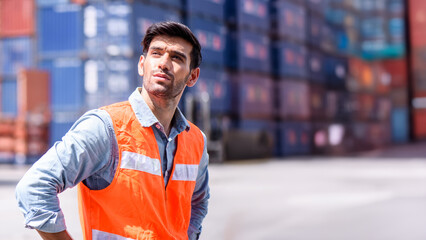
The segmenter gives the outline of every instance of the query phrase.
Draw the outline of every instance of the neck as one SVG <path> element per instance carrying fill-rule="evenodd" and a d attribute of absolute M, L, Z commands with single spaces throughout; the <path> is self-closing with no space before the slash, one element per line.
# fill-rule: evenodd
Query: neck
<path fill-rule="evenodd" d="M 169 100 L 151 95 L 143 88 L 142 89 L 141 94 L 143 98 L 147 104 L 150 109 L 159 121 L 160 123 L 164 128 L 164 130 L 167 136 L 169 135 L 171 128 L 171 122 L 176 110 L 178 102 L 174 99 Z"/>

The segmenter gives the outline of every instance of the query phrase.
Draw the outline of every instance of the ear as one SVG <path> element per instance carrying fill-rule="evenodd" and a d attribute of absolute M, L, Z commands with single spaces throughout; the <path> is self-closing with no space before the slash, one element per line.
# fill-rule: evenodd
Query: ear
<path fill-rule="evenodd" d="M 143 76 L 143 71 L 144 57 L 145 56 L 141 55 L 138 63 L 138 74 L 141 76 Z"/>
<path fill-rule="evenodd" d="M 193 87 L 196 83 L 199 77 L 200 72 L 200 68 L 197 68 L 192 70 L 190 75 L 189 77 L 186 85 L 189 87 Z"/>

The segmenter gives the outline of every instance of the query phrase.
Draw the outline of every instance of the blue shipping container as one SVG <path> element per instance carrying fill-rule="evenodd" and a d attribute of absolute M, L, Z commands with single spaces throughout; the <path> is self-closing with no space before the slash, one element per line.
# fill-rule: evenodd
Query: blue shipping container
<path fill-rule="evenodd" d="M 58 5 L 63 4 L 67 4 L 71 1 L 69 0 L 37 0 L 37 7 L 44 7 Z"/>
<path fill-rule="evenodd" d="M 278 35 L 282 37 L 288 37 L 297 40 L 301 41 L 305 41 L 306 37 L 306 10 L 301 6 L 293 3 L 289 1 L 276 1 L 272 9 L 275 23 L 276 27 L 275 31 L 277 31 Z"/>
<path fill-rule="evenodd" d="M 86 97 L 86 107 L 89 109 L 97 108 L 117 102 L 125 101 L 140 83 L 137 83 L 136 78 L 136 67 L 137 63 L 136 59 L 130 58 L 132 59 L 117 57 L 119 58 L 111 58 L 107 60 L 99 59 L 100 60 L 93 59 L 86 61 L 84 65 L 84 82 Z"/>
<path fill-rule="evenodd" d="M 70 57 L 68 56 L 76 57 L 80 54 L 83 48 L 83 19 L 82 8 L 80 5 L 72 4 L 65 4 L 61 5 L 57 5 L 50 7 L 39 8 L 38 15 L 38 48 L 40 56 L 44 58 L 65 57 Z"/>
<path fill-rule="evenodd" d="M 409 128 L 408 109 L 406 108 L 396 108 L 392 110 L 391 117 L 392 138 L 393 142 L 398 143 L 405 143 L 409 141 Z"/>
<path fill-rule="evenodd" d="M 307 4 L 308 4 L 308 8 L 312 11 L 316 12 L 320 14 L 324 14 L 324 12 L 326 8 L 327 4 L 327 0 L 306 0 Z"/>
<path fill-rule="evenodd" d="M 218 23 L 210 20 L 201 18 L 196 16 L 189 16 L 187 20 L 187 24 L 198 39 L 200 43 L 202 48 L 203 64 L 214 65 L 220 67 L 224 65 L 225 44 L 226 36 L 226 31 L 225 27 L 222 23 Z"/>
<path fill-rule="evenodd" d="M 202 67 L 200 72 L 200 76 L 195 86 L 187 89 L 186 91 L 194 95 L 198 94 L 202 92 L 208 92 L 210 101 L 210 106 L 212 113 L 217 114 L 224 114 L 229 113 L 230 109 L 231 102 L 230 85 L 229 80 L 224 72 L 224 68 L 218 68 Z"/>
<path fill-rule="evenodd" d="M 341 89 L 346 87 L 346 80 L 348 73 L 348 62 L 346 58 L 342 57 L 328 56 L 327 58 L 326 56 L 325 66 L 325 70 L 327 82 L 328 87 L 335 88 L 339 88 Z"/>
<path fill-rule="evenodd" d="M 208 18 L 212 18 L 217 20 L 221 22 L 224 20 L 224 1 L 226 0 L 187 0 L 186 3 L 186 10 L 188 14 L 189 17 L 196 15 L 199 15 L 204 16 Z"/>
<path fill-rule="evenodd" d="M 17 114 L 18 109 L 17 102 L 17 83 L 16 78 L 12 78 L 14 79 L 2 79 L 0 83 L 1 83 L 0 89 L 1 93 L 1 111 L 2 115 L 6 116 L 15 117 Z"/>
<path fill-rule="evenodd" d="M 361 20 L 361 34 L 364 39 L 371 39 L 384 38 L 385 36 L 386 22 L 384 17 L 382 16 L 374 16 L 372 17 L 368 17 Z"/>
<path fill-rule="evenodd" d="M 80 59 L 70 58 L 60 58 L 52 60 L 46 60 L 40 63 L 40 68 L 50 71 L 51 87 L 51 108 L 53 112 L 57 111 L 61 112 L 70 111 L 80 111 L 84 106 L 84 87 L 83 68 L 83 64 Z"/>
<path fill-rule="evenodd" d="M 241 71 L 247 70 L 248 71 L 260 72 L 270 74 L 271 60 L 269 50 L 270 46 L 270 42 L 269 38 L 265 35 L 261 35 L 257 33 L 246 31 L 240 31 L 238 32 L 229 32 L 227 36 L 227 42 L 226 47 L 225 54 L 229 54 L 226 57 L 226 65 L 231 68 Z"/>
<path fill-rule="evenodd" d="M 308 20 L 307 33 L 308 31 L 308 39 L 310 44 L 316 47 L 320 47 L 321 43 L 322 35 L 322 31 L 324 23 L 322 19 L 316 16 L 312 15 L 311 15 Z"/>
<path fill-rule="evenodd" d="M 238 0 L 234 1 L 225 1 L 226 10 L 225 11 L 227 20 L 236 24 L 240 27 L 245 28 L 255 28 L 264 31 L 268 31 L 270 23 L 270 17 L 268 9 L 268 0 Z"/>
<path fill-rule="evenodd" d="M 52 145 L 57 141 L 61 141 L 62 139 L 65 135 L 67 133 L 82 114 L 82 112 L 54 112 L 52 115 L 52 119 L 50 123 L 49 136 L 49 142 L 50 146 L 54 146 Z"/>
<path fill-rule="evenodd" d="M 112 56 L 132 56 L 132 51 L 139 46 L 133 43 L 132 6 L 126 1 L 115 1 L 107 4 L 99 3 L 91 4 L 84 8 L 84 24 L 85 48 L 90 56 L 99 56 L 105 54 L 105 53 Z"/>
<path fill-rule="evenodd" d="M 143 3 L 135 2 L 132 6 L 133 8 L 134 20 L 134 24 L 135 32 L 134 30 L 135 37 L 134 35 L 135 41 L 135 49 L 137 49 L 137 54 L 141 55 L 143 49 L 140 44 L 145 34 L 145 33 L 149 26 L 156 22 L 169 20 L 178 22 L 182 22 L 182 18 L 179 12 L 158 7 L 154 6 L 149 6 Z"/>
<path fill-rule="evenodd" d="M 274 51 L 272 51 L 274 60 L 273 70 L 274 74 L 284 77 L 285 76 L 298 77 L 305 78 L 307 75 L 307 52 L 305 46 L 296 44 L 292 44 L 287 42 L 279 41 L 281 42 L 274 43 L 273 46 Z"/>
<path fill-rule="evenodd" d="M 299 81 L 294 81 L 285 79 L 281 79 L 277 84 L 278 92 L 277 90 L 278 110 L 278 116 L 282 119 L 309 120 L 310 115 L 310 101 L 309 86 L 307 82 Z"/>
<path fill-rule="evenodd" d="M 266 75 L 260 75 L 241 73 L 230 74 L 231 84 L 232 103 L 233 113 L 242 118 L 263 119 L 270 119 L 275 115 L 274 100 L 274 85 L 272 79 Z"/>
<path fill-rule="evenodd" d="M 169 9 L 180 10 L 183 8 L 183 4 L 182 0 L 147 0 L 150 4 L 155 5 L 162 8 L 163 9 Z"/>
<path fill-rule="evenodd" d="M 308 60 L 309 78 L 312 82 L 321 83 L 325 83 L 326 79 L 325 74 L 325 67 L 326 69 L 325 63 L 325 59 L 324 55 L 320 52 L 316 51 L 310 51 L 308 55 Z"/>
<path fill-rule="evenodd" d="M 34 42 L 32 38 L 26 37 L 21 37 L 17 38 L 6 38 L 1 40 L 0 47 L 0 62 L 1 66 L 0 70 L 0 74 L 6 76 L 10 76 L 12 77 L 17 75 L 20 68 L 28 68 L 33 67 L 35 63 L 34 58 Z"/>
<path fill-rule="evenodd" d="M 310 123 L 304 122 L 281 122 L 278 126 L 277 149 L 276 153 L 280 156 L 301 155 L 310 153 L 311 149 L 311 134 L 312 129 Z"/>

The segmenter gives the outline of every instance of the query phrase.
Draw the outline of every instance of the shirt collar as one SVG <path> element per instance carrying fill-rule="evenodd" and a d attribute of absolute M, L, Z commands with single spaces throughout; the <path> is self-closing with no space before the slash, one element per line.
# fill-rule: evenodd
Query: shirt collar
<path fill-rule="evenodd" d="M 139 121 L 143 127 L 150 127 L 160 122 L 158 120 L 149 107 L 146 103 L 141 94 L 142 88 L 138 87 L 129 97 L 129 101 L 136 116 Z M 179 108 L 176 108 L 172 122 L 172 129 L 175 128 L 178 132 L 182 132 L 184 130 L 189 131 L 190 127 L 188 122 Z"/>

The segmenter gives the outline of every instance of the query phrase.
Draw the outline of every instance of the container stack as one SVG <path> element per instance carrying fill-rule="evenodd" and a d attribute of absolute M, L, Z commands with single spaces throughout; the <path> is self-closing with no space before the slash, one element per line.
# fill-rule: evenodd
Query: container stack
<path fill-rule="evenodd" d="M 154 22 L 169 20 L 186 23 L 201 42 L 203 59 L 199 81 L 195 86 L 186 90 L 180 104 L 186 115 L 204 130 L 209 139 L 211 154 L 223 145 L 226 159 L 242 159 L 309 154 L 336 154 L 380 148 L 391 143 L 404 143 L 410 140 L 410 90 L 413 94 L 414 135 L 418 139 L 426 138 L 426 130 L 423 123 L 426 118 L 426 86 L 425 82 L 426 44 L 424 33 L 426 10 L 422 0 L 409 0 L 411 57 L 406 56 L 405 17 L 405 0 L 238 0 L 234 1 L 216 0 L 0 0 L 0 150 L 3 161 L 31 162 L 34 157 L 61 138 L 85 111 L 127 99 L 131 92 L 143 81 L 136 71 L 142 50 L 141 41 L 147 28 Z M 34 97 L 27 88 L 37 88 L 41 97 Z M 409 75 L 415 80 L 411 85 Z M 47 133 L 50 140 L 45 145 Z"/>
<path fill-rule="evenodd" d="M 419 0 L 410 0 L 408 5 L 409 7 L 409 13 L 410 43 L 409 41 L 411 52 L 411 68 L 406 70 L 410 71 L 412 79 L 412 88 L 410 89 L 412 92 L 412 103 L 413 111 L 412 115 L 413 119 L 412 123 L 413 125 L 413 137 L 417 140 L 422 140 L 426 139 L 426 123 L 425 125 L 426 117 L 426 73 L 425 69 L 426 59 L 426 34 L 425 30 L 426 24 L 425 18 L 426 14 L 426 2 Z"/>
<path fill-rule="evenodd" d="M 276 140 L 276 154 L 279 156 L 306 154 L 310 152 L 310 137 L 311 125 L 309 121 L 310 115 L 309 95 L 310 85 L 308 79 L 307 58 L 308 54 L 306 46 L 306 19 L 307 12 L 304 4 L 299 1 L 281 1 L 272 1 L 270 6 L 271 18 L 271 27 L 276 30 L 271 34 L 272 41 L 271 48 L 272 66 L 271 70 L 274 75 L 275 80 L 274 84 L 276 97 L 275 102 L 277 125 Z"/>
<path fill-rule="evenodd" d="M 49 80 L 47 73 L 41 73 L 31 70 L 26 70 L 34 67 L 36 63 L 35 42 L 36 31 L 35 16 L 35 2 L 32 0 L 18 0 L 16 1 L 6 0 L 0 2 L 0 89 L 1 93 L 0 134 L 1 143 L 0 152 L 0 161 L 14 163 L 32 163 L 34 159 L 39 157 L 46 151 L 48 144 L 48 137 L 49 130 L 48 125 L 50 120 L 49 105 L 49 90 L 48 86 Z"/>
<path fill-rule="evenodd" d="M 231 122 L 226 141 L 226 156 L 231 159 L 246 158 L 259 158 L 273 156 L 275 138 L 274 105 L 274 84 L 271 72 L 270 42 L 270 16 L 268 0 L 239 0 L 237 1 L 225 1 L 226 5 L 225 14 L 227 27 L 226 60 L 227 73 L 231 86 L 231 109 L 230 114 Z"/>
<path fill-rule="evenodd" d="M 348 57 L 357 50 L 358 44 L 357 31 L 355 31 L 357 22 L 356 8 L 345 1 L 327 1 L 307 0 L 308 18 L 308 38 L 309 54 L 308 63 L 310 86 L 310 97 L 312 132 L 312 151 L 319 154 L 324 153 L 333 154 L 353 150 L 354 143 L 351 133 L 351 123 L 354 112 L 353 104 L 355 97 L 348 87 L 349 77 L 349 68 Z"/>

